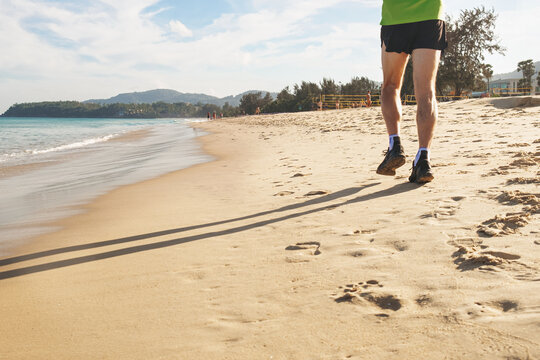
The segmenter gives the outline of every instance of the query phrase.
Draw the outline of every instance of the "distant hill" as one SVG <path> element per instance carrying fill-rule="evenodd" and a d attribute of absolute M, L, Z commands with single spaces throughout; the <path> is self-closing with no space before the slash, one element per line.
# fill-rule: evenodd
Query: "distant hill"
<path fill-rule="evenodd" d="M 92 103 L 104 105 L 116 103 L 129 104 L 150 104 L 158 102 L 172 103 L 211 104 L 222 106 L 227 102 L 232 106 L 239 106 L 242 96 L 249 93 L 254 93 L 261 92 L 264 97 L 267 91 L 251 90 L 235 96 L 228 96 L 224 98 L 220 98 L 204 94 L 188 93 L 182 93 L 174 90 L 166 89 L 158 89 L 141 92 L 125 93 L 106 99 L 92 99 L 83 102 L 86 103 Z M 277 93 L 270 93 L 275 100 Z"/>
<path fill-rule="evenodd" d="M 492 78 L 491 77 L 491 81 L 499 80 L 514 79 L 522 78 L 523 74 L 522 73 L 517 71 L 513 71 L 513 72 L 498 74 L 494 74 Z M 534 62 L 535 70 L 535 75 L 533 75 L 533 82 L 537 75 L 537 74 L 540 70 L 540 61 L 536 61 L 538 62 Z"/>

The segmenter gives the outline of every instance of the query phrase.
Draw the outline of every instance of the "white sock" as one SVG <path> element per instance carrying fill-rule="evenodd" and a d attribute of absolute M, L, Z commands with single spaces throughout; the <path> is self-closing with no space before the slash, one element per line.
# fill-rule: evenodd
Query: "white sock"
<path fill-rule="evenodd" d="M 430 157 L 430 150 L 427 148 L 419 148 L 418 152 L 417 153 L 416 157 L 414 161 L 414 166 L 416 166 L 421 154 L 421 151 L 426 151 L 427 153 L 427 158 L 429 161 Z"/>
<path fill-rule="evenodd" d="M 393 148 L 394 144 L 394 139 L 395 137 L 399 137 L 399 134 L 393 134 L 395 135 L 390 135 L 389 138 L 389 150 L 390 152 Z"/>

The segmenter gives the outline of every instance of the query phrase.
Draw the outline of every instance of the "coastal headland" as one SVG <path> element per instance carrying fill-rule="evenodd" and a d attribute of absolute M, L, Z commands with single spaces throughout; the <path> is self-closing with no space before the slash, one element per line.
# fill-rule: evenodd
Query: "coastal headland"
<path fill-rule="evenodd" d="M 402 138 L 409 162 L 392 178 L 374 174 L 388 140 L 379 108 L 368 108 L 243 117 L 194 124 L 211 134 L 200 138 L 204 150 L 217 160 L 115 190 L 85 206 L 85 212 L 55 223 L 61 230 L 35 238 L 0 260 L 0 359 L 158 359 L 531 359 L 540 357 L 540 172 L 540 97 L 523 97 L 458 101 L 440 104 L 440 117 L 432 153 L 436 180 L 423 186 L 407 182 L 416 147 L 415 107 L 405 106 Z"/>

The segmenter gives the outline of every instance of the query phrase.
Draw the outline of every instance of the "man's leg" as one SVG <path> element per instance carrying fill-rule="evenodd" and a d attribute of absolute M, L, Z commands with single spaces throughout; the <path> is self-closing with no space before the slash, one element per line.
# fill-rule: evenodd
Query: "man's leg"
<path fill-rule="evenodd" d="M 402 53 L 386 52 L 386 47 L 383 42 L 382 49 L 382 54 L 383 82 L 381 94 L 381 106 L 383 117 L 385 121 L 387 129 L 389 135 L 399 134 L 399 128 L 402 115 L 402 109 L 400 95 L 404 72 L 408 61 L 408 54 Z"/>
<path fill-rule="evenodd" d="M 417 103 L 417 125 L 419 144 L 419 148 L 430 148 L 437 117 L 436 84 L 436 78 L 441 51 L 430 49 L 417 49 L 412 52 L 413 66 L 413 76 L 414 86 Z"/>
<path fill-rule="evenodd" d="M 395 176 L 395 170 L 406 162 L 405 157 L 399 136 L 402 113 L 400 94 L 404 73 L 408 59 L 408 54 L 404 53 L 386 52 L 386 48 L 383 42 L 382 51 L 383 83 L 381 94 L 381 104 L 382 112 L 390 139 L 389 149 L 383 161 L 377 169 L 377 174 Z"/>
<path fill-rule="evenodd" d="M 441 51 L 430 49 L 417 49 L 412 52 L 413 66 L 413 77 L 415 92 L 417 103 L 417 127 L 419 143 L 419 149 L 413 164 L 413 169 L 409 181 L 414 182 L 425 183 L 434 179 L 429 161 L 429 153 L 438 114 L 436 96 L 436 78 Z"/>

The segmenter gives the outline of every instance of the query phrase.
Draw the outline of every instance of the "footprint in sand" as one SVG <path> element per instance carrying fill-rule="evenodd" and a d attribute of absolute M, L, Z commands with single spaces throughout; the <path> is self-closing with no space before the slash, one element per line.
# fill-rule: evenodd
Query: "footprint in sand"
<path fill-rule="evenodd" d="M 540 276 L 539 269 L 535 266 L 530 266 L 520 261 L 521 256 L 519 255 L 497 250 L 488 250 L 488 246 L 482 244 L 482 239 L 465 238 L 452 240 L 447 243 L 450 245 L 455 246 L 459 249 L 451 256 L 455 258 L 454 262 L 459 270 L 466 271 L 477 269 L 481 271 L 499 271 L 503 270 L 518 280 L 527 281 L 540 281 Z"/>
<path fill-rule="evenodd" d="M 473 307 L 470 308 L 467 312 L 468 315 L 474 318 L 485 316 L 499 316 L 505 313 L 511 312 L 512 313 L 519 311 L 520 309 L 519 303 L 515 301 L 504 299 L 506 300 L 499 300 L 487 302 L 475 302 Z"/>
<path fill-rule="evenodd" d="M 485 250 L 487 247 L 482 245 L 482 241 L 468 238 L 464 239 L 457 239 L 449 241 L 448 244 L 458 247 L 458 250 L 451 255 L 455 258 L 454 262 L 459 270 L 464 271 L 473 270 L 475 269 L 493 271 L 494 269 L 489 267 L 492 266 L 501 267 L 521 258 L 521 256 L 501 251 Z"/>
<path fill-rule="evenodd" d="M 505 175 L 510 174 L 508 170 L 519 169 L 527 169 L 532 166 L 538 166 L 540 163 L 540 152 L 532 153 L 519 152 L 513 157 L 518 157 L 508 165 L 500 166 L 481 176 L 490 176 Z"/>
<path fill-rule="evenodd" d="M 306 197 L 322 195 L 326 195 L 330 193 L 328 191 L 320 190 L 314 190 L 316 191 L 311 191 L 305 194 L 304 196 Z"/>
<path fill-rule="evenodd" d="M 415 299 L 415 301 L 419 306 L 424 307 L 429 305 L 433 303 L 433 299 L 428 295 L 424 294 L 425 295 L 421 295 Z"/>
<path fill-rule="evenodd" d="M 301 242 L 297 243 L 294 245 L 290 245 L 285 248 L 285 250 L 291 251 L 304 250 L 314 250 L 312 254 L 316 256 L 321 254 L 320 247 L 321 246 L 320 242 L 312 241 L 314 242 Z"/>
<path fill-rule="evenodd" d="M 516 205 L 520 204 L 525 205 L 536 206 L 540 205 L 540 194 L 536 194 L 526 193 L 525 193 L 518 190 L 514 191 L 504 191 L 500 194 L 491 198 L 496 200 L 500 203 L 506 205 Z"/>
<path fill-rule="evenodd" d="M 504 215 L 497 215 L 493 218 L 485 221 L 478 226 L 477 232 L 481 235 L 490 237 L 494 237 L 518 233 L 519 229 L 526 226 L 529 222 L 533 215 L 540 213 L 540 195 L 525 193 L 518 191 L 504 191 L 496 196 L 491 196 L 491 198 L 498 201 L 499 203 L 510 206 L 515 205 L 524 205 L 521 211 Z"/>
<path fill-rule="evenodd" d="M 516 177 L 518 178 L 509 179 L 506 181 L 506 185 L 512 185 L 521 184 L 519 185 L 526 184 L 540 184 L 540 178 L 530 178 Z"/>
<path fill-rule="evenodd" d="M 335 302 L 340 303 L 348 303 L 358 305 L 362 305 L 371 304 L 377 306 L 379 309 L 397 311 L 402 308 L 402 303 L 400 299 L 394 295 L 385 293 L 379 293 L 378 289 L 384 286 L 376 280 L 370 280 L 366 282 L 360 282 L 356 284 L 349 284 L 344 287 L 340 287 L 343 293 L 344 294 L 334 299 Z M 384 317 L 388 317 L 388 314 L 379 314 L 376 316 Z"/>
<path fill-rule="evenodd" d="M 505 169 L 502 168 L 504 167 L 498 167 L 500 168 L 495 168 L 490 170 L 488 173 L 482 174 L 482 177 L 486 177 L 499 176 L 508 175 L 509 173 L 509 171 Z"/>
<path fill-rule="evenodd" d="M 531 156 L 525 155 L 513 161 L 510 165 L 511 166 L 515 168 L 519 168 L 522 169 L 527 168 L 531 166 L 536 166 L 540 164 L 540 157 L 536 156 Z"/>
<path fill-rule="evenodd" d="M 395 240 L 397 241 L 393 241 L 391 244 L 393 247 L 395 249 L 400 252 L 401 252 L 405 251 L 409 249 L 409 246 L 407 242 L 403 240 Z"/>
<path fill-rule="evenodd" d="M 273 195 L 274 196 L 286 196 L 294 194 L 294 192 L 292 191 L 283 191 L 279 192 Z"/>
<path fill-rule="evenodd" d="M 527 226 L 531 217 L 527 214 L 519 213 L 515 213 L 515 214 L 497 215 L 493 218 L 485 221 L 481 224 L 478 227 L 477 233 L 480 235 L 490 237 L 496 237 L 500 236 L 513 234 L 518 233 L 520 228 Z"/>
<path fill-rule="evenodd" d="M 445 219 L 449 219 L 455 215 L 460 206 L 459 202 L 466 198 L 463 196 L 455 196 L 450 199 L 437 200 L 435 207 L 431 212 L 421 215 L 420 218 L 427 219 L 425 218 Z"/>
<path fill-rule="evenodd" d="M 296 173 L 292 176 L 290 177 L 292 178 L 305 177 L 311 175 L 311 174 Z"/>
<path fill-rule="evenodd" d="M 373 234 L 377 232 L 377 230 L 375 229 L 366 229 L 358 230 L 358 229 L 344 234 L 341 236 L 358 236 L 368 234 Z"/>

